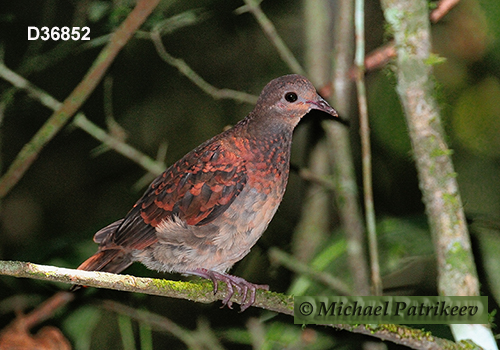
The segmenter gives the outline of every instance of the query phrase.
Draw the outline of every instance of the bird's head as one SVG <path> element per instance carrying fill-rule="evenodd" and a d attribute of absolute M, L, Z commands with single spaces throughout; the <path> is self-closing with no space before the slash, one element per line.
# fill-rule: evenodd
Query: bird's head
<path fill-rule="evenodd" d="M 304 116 L 312 110 L 318 110 L 324 113 L 324 115 L 331 119 L 340 119 L 337 112 L 318 94 L 310 81 L 306 78 L 300 75 L 293 74 L 283 76 L 275 79 L 266 85 L 260 95 L 257 103 L 254 112 L 265 118 L 277 119 L 281 123 L 295 127 Z"/>

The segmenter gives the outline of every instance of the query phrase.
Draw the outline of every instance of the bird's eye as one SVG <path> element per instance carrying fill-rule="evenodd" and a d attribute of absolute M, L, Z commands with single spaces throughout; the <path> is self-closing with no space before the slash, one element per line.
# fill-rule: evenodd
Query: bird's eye
<path fill-rule="evenodd" d="M 298 98 L 297 94 L 294 92 L 287 92 L 284 97 L 286 101 L 287 101 L 291 103 L 295 102 Z"/>

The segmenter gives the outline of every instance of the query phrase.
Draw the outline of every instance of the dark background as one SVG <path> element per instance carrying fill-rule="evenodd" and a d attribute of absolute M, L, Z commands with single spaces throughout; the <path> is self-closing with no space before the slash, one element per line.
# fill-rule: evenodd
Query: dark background
<path fill-rule="evenodd" d="M 471 231 L 483 292 L 490 297 L 490 308 L 500 297 L 499 269 L 500 167 L 500 4 L 495 0 L 464 0 L 433 28 L 434 52 L 447 60 L 435 66 L 436 96 L 439 101 L 466 212 L 471 221 Z M 122 217 L 140 196 L 145 187 L 136 185 L 146 172 L 132 161 L 103 147 L 85 132 L 69 124 L 44 149 L 23 178 L 0 204 L 0 259 L 28 261 L 43 264 L 75 268 L 97 249 L 91 238 L 97 230 Z M 154 158 L 161 144 L 168 144 L 165 162 L 171 164 L 196 146 L 244 117 L 253 106 L 231 100 L 215 100 L 159 58 L 151 41 L 135 37 L 122 50 L 102 81 L 81 109 L 89 119 L 106 130 L 105 105 L 112 107 L 112 116 L 125 132 L 127 143 Z M 411 280 L 413 292 L 435 293 L 435 276 L 430 235 L 427 228 L 404 119 L 395 90 L 395 78 L 390 65 L 366 75 L 372 134 L 374 192 L 380 240 L 382 272 L 400 288 Z M 90 1 L 25 0 L 4 2 L 0 7 L 0 53 L 6 65 L 60 101 L 64 100 L 84 76 L 102 47 L 93 40 L 111 32 L 124 20 L 132 5 L 125 1 Z M 187 11 L 203 14 L 203 19 L 163 37 L 163 43 L 170 54 L 184 60 L 207 81 L 216 87 L 234 89 L 258 95 L 263 86 L 271 79 L 290 72 L 251 14 L 234 14 L 242 1 L 163 2 L 142 28 L 147 31 L 159 21 Z M 241 314 L 234 310 L 219 309 L 220 303 L 205 305 L 186 301 L 101 290 L 89 289 L 80 294 L 76 300 L 46 323 L 59 327 L 77 349 L 123 349 L 116 313 L 103 311 L 101 300 L 112 299 L 137 308 L 153 310 L 192 331 L 205 321 L 227 348 L 251 348 L 248 321 L 268 314 L 253 308 Z M 269 228 L 251 254 L 233 268 L 232 273 L 257 283 L 267 283 L 273 291 L 286 292 L 296 276 L 269 260 L 267 252 L 270 246 L 293 252 L 292 237 L 305 209 L 303 205 L 310 193 L 308 183 L 292 172 L 285 198 Z M 4 173 L 17 154 L 52 113 L 24 92 L 13 90 L 7 81 L 0 80 L 0 167 Z M 370 338 L 316 327 L 301 328 L 293 325 L 290 317 L 275 316 L 261 324 L 268 347 L 355 348 Z M 64 286 L 40 281 L 0 277 L 0 322 L 4 326 L 13 319 L 15 310 L 28 310 Z M 263 1 L 262 7 L 299 61 L 303 62 L 304 39 L 301 1 Z M 27 41 L 27 26 L 78 26 L 89 26 L 92 42 Z M 293 150 L 293 163 L 300 167 L 308 165 L 309 151 L 322 136 L 321 129 L 309 124 L 297 128 Z M 389 39 L 378 2 L 368 2 L 366 30 L 367 52 L 377 48 Z M 182 342 L 167 332 L 154 331 L 153 348 L 185 348 Z M 341 249 L 325 270 L 349 281 L 346 271 L 345 252 Z M 360 160 L 357 114 L 349 115 L 355 163 L 359 170 Z M 332 206 L 328 243 L 345 248 Z M 138 276 L 163 276 L 136 264 L 126 272 Z M 323 287 L 311 285 L 308 293 L 328 293 Z M 450 337 L 447 329 L 442 327 L 435 330 L 439 336 Z M 418 267 L 409 274 L 404 268 L 410 261 Z M 141 322 L 132 321 L 137 339 Z M 411 274 L 424 270 L 418 279 Z M 180 279 L 178 274 L 166 278 Z M 354 102 L 351 111 L 358 111 Z"/>

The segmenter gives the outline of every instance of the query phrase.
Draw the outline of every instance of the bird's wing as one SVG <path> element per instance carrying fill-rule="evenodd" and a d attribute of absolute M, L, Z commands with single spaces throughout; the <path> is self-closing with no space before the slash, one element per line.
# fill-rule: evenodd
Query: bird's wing
<path fill-rule="evenodd" d="M 220 142 L 206 144 L 193 151 L 177 162 L 154 180 L 142 197 L 119 225 L 113 236 L 113 243 L 124 248 L 143 249 L 157 241 L 155 229 L 162 221 L 172 219 L 174 215 L 188 225 L 202 226 L 211 222 L 224 212 L 241 192 L 247 181 L 247 174 L 244 160 L 225 148 Z"/>

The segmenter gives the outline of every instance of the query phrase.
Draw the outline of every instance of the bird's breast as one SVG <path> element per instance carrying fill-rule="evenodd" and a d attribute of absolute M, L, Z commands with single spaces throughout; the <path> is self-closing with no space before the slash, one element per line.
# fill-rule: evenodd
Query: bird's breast
<path fill-rule="evenodd" d="M 230 266 L 244 257 L 262 235 L 276 212 L 282 198 L 282 191 L 272 185 L 267 187 L 268 190 L 264 191 L 259 188 L 263 183 L 259 183 L 259 186 L 255 187 L 249 184 L 236 199 L 233 203 L 214 224 L 219 226 L 219 231 L 213 242 L 220 252 L 224 252 L 226 257 L 225 263 Z"/>
<path fill-rule="evenodd" d="M 278 139 L 274 141 L 267 140 L 255 142 L 246 140 L 235 144 L 246 159 L 245 165 L 247 177 L 247 182 L 244 188 L 232 204 L 214 224 L 220 224 L 220 232 L 214 240 L 215 245 L 223 250 L 234 252 L 234 260 L 237 261 L 243 257 L 263 234 L 282 200 L 285 191 L 289 173 L 290 145 L 282 140 Z"/>
<path fill-rule="evenodd" d="M 277 134 L 270 137 L 256 139 L 248 138 L 241 140 L 235 140 L 234 145 L 237 149 L 238 154 L 242 157 L 246 159 L 246 167 L 249 185 L 260 192 L 271 193 L 271 188 L 276 188 L 282 195 L 285 189 L 288 178 L 290 157 L 291 141 L 291 135 L 283 134 Z"/>

